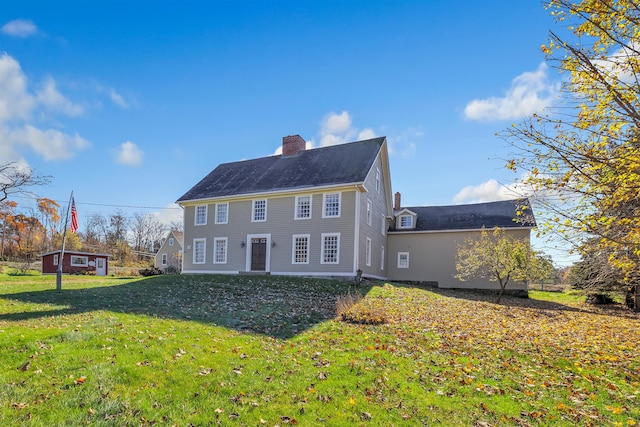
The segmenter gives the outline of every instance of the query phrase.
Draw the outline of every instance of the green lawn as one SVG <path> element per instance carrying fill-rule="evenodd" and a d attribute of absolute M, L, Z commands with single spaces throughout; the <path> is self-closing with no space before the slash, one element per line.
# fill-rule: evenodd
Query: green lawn
<path fill-rule="evenodd" d="M 530 300 L 505 297 L 502 305 L 493 304 L 493 298 L 471 292 L 420 289 L 392 284 L 356 287 L 337 281 L 260 276 L 160 276 L 143 279 L 64 277 L 62 292 L 55 291 L 55 276 L 0 276 L 0 425 L 160 425 L 195 426 L 372 425 L 640 425 L 640 317 L 619 307 L 603 309 L 586 306 L 562 294 L 535 292 Z M 338 296 L 366 294 L 353 311 L 383 313 L 388 322 L 379 326 L 344 323 L 335 316 Z"/>

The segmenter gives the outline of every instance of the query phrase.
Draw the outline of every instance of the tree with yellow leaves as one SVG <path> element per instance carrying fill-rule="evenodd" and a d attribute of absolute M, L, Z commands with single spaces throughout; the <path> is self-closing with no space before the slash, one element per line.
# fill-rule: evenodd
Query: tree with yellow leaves
<path fill-rule="evenodd" d="M 608 254 L 608 262 L 622 273 L 625 283 L 637 283 L 640 275 L 640 0 L 551 0 L 546 5 L 559 24 L 570 32 L 562 36 L 552 31 L 548 43 L 541 48 L 565 76 L 560 104 L 504 131 L 501 135 L 517 149 L 507 166 L 515 171 L 525 171 L 523 182 L 547 198 L 539 200 L 552 215 L 547 227 L 579 241 L 579 248 L 593 250 L 593 244 Z"/>
<path fill-rule="evenodd" d="M 497 301 L 499 303 L 509 283 L 527 283 L 531 280 L 541 279 L 550 275 L 553 266 L 546 258 L 532 250 L 528 241 L 511 236 L 498 227 L 490 231 L 483 229 L 479 238 L 470 238 L 458 247 L 456 258 L 457 279 L 464 281 L 478 278 L 498 283 L 500 288 Z"/>

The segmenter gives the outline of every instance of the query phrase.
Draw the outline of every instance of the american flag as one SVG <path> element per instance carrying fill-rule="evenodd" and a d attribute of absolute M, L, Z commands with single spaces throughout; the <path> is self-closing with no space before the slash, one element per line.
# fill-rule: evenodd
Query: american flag
<path fill-rule="evenodd" d="M 71 224 L 70 229 L 72 233 L 76 233 L 77 230 L 79 226 L 78 225 L 78 220 L 77 213 L 75 205 L 75 201 L 76 200 L 72 199 L 71 214 Z"/>

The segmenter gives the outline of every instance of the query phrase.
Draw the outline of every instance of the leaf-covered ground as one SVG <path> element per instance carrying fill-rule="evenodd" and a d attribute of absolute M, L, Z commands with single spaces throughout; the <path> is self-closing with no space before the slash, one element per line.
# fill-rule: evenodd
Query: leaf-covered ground
<path fill-rule="evenodd" d="M 372 426 L 435 425 L 618 425 L 631 426 L 640 424 L 640 317 L 619 307 L 601 309 L 566 301 L 557 294 L 539 294 L 550 300 L 506 298 L 500 306 L 493 303 L 493 297 L 471 292 L 418 289 L 399 285 L 365 286 L 359 290 L 366 294 L 355 309 L 384 313 L 387 323 L 374 326 L 339 322 L 335 312 L 337 297 L 357 291 L 342 282 L 268 277 L 167 276 L 163 278 L 140 280 L 69 278 L 62 293 L 53 291 L 50 278 L 0 281 L 0 425 L 129 425 L 226 426 L 345 425 Z"/>
<path fill-rule="evenodd" d="M 485 394 L 489 399 L 479 406 L 494 421 L 523 424 L 539 421 L 543 424 L 564 422 L 590 425 L 614 424 L 637 425 L 640 421 L 640 317 L 621 307 L 596 307 L 583 304 L 564 305 L 552 302 L 509 298 L 501 306 L 491 302 L 493 297 L 471 292 L 437 290 L 438 294 L 388 285 L 368 297 L 363 303 L 385 307 L 390 323 L 411 329 L 414 333 L 420 328 L 438 333 L 438 345 L 427 352 L 430 358 L 424 371 L 439 393 L 448 396 Z M 519 413 L 515 415 L 495 414 L 491 406 L 496 396 L 507 396 Z"/>

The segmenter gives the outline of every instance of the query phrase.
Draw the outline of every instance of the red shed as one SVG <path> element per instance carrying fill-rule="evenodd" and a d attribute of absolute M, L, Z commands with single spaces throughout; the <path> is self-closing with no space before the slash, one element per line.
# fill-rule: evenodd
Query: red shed
<path fill-rule="evenodd" d="M 95 272 L 96 275 L 103 276 L 108 274 L 108 264 L 111 254 L 101 254 L 71 251 L 65 251 L 62 266 L 62 272 L 66 274 L 81 274 L 87 272 Z M 39 255 L 42 259 L 42 274 L 54 274 L 57 272 L 60 255 L 60 250 Z"/>

